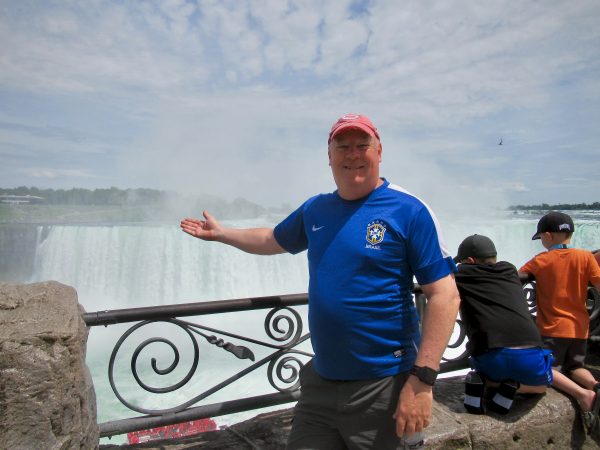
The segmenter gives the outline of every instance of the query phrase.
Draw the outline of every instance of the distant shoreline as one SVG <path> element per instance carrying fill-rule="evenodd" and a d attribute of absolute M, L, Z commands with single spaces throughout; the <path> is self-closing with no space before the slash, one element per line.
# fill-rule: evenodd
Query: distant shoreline
<path fill-rule="evenodd" d="M 21 186 L 17 188 L 0 188 L 0 204 L 17 203 L 45 205 L 82 206 L 135 207 L 153 207 L 177 204 L 198 205 L 203 209 L 220 210 L 224 208 L 233 210 L 225 213 L 235 212 L 239 213 L 240 209 L 254 216 L 270 212 L 288 212 L 292 210 L 290 205 L 284 204 L 277 208 L 267 208 L 242 198 L 237 198 L 232 201 L 208 195 L 183 195 L 177 192 L 144 188 L 130 189 L 122 189 L 114 187 L 106 189 L 88 189 L 82 188 L 60 189 L 41 189 L 34 187 Z M 600 210 L 600 202 L 589 203 L 540 204 L 528 205 L 509 205 L 505 210 L 512 211 L 587 210 Z"/>
<path fill-rule="evenodd" d="M 539 211 L 562 210 L 600 210 L 600 202 L 595 202 L 591 204 L 584 203 L 576 204 L 556 204 L 550 205 L 545 203 L 536 205 L 511 205 L 506 209 L 514 211 L 518 210 Z"/>

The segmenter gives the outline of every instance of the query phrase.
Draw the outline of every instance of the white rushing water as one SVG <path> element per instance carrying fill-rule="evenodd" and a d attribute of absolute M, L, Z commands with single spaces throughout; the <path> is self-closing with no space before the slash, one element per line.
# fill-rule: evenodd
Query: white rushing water
<path fill-rule="evenodd" d="M 220 244 L 201 242 L 181 232 L 177 226 L 86 226 L 62 225 L 40 230 L 36 249 L 34 275 L 30 281 L 56 280 L 76 288 L 80 302 L 87 312 L 103 310 L 306 292 L 309 279 L 305 253 L 298 255 L 254 256 Z M 474 220 L 441 221 L 449 251 L 454 255 L 462 238 L 474 233 L 487 235 L 496 243 L 499 260 L 509 260 L 518 267 L 543 249 L 538 241 L 531 241 L 538 218 L 521 214 L 505 215 Z M 210 362 L 210 366 L 202 366 L 187 390 L 171 396 L 148 399 L 146 392 L 136 388 L 127 361 L 118 366 L 117 379 L 128 396 L 150 408 L 180 403 L 223 378 L 224 371 L 229 376 L 247 366 L 247 362 L 237 360 L 222 350 L 204 344 L 200 358 Z M 108 358 L 115 342 L 130 325 L 95 327 L 90 331 L 87 360 L 91 370 L 97 394 L 99 422 L 138 415 L 119 404 L 108 383 L 107 370 Z M 264 312 L 210 316 L 196 322 L 250 336 L 254 327 L 263 339 Z M 600 248 L 600 219 L 598 212 L 573 214 L 577 226 L 572 246 L 591 250 Z M 261 375 L 212 396 L 205 403 L 270 392 L 264 370 Z M 232 423 L 256 415 L 257 411 L 215 419 L 219 425 Z M 241 227 L 266 225 L 258 219 L 228 224 Z M 176 338 L 173 329 L 165 329 L 166 336 Z M 122 437 L 111 440 L 117 443 Z"/>

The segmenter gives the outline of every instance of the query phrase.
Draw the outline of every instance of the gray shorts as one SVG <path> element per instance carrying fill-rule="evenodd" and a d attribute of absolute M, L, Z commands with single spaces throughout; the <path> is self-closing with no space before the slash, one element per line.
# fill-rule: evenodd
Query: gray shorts
<path fill-rule="evenodd" d="M 551 350 L 554 356 L 553 367 L 559 371 L 567 375 L 575 369 L 584 368 L 586 355 L 587 343 L 587 339 L 563 338 L 546 336 L 542 336 L 545 347 Z"/>
<path fill-rule="evenodd" d="M 288 439 L 287 450 L 335 450 L 339 449 L 366 450 L 418 449 L 423 448 L 419 443 L 424 439 L 422 433 L 417 433 L 409 439 L 399 439 L 396 434 L 396 422 L 393 416 L 397 406 L 400 391 L 409 374 L 403 373 L 393 377 L 367 380 L 339 381 L 326 380 L 315 373 L 311 361 L 302 368 L 300 373 L 301 395 L 295 408 L 293 425 Z"/>

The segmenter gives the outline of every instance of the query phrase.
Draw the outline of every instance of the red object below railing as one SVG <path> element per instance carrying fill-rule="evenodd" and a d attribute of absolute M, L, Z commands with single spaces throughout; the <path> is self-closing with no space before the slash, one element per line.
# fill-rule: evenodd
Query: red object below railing
<path fill-rule="evenodd" d="M 188 436 L 190 436 L 209 431 L 214 431 L 217 429 L 216 422 L 209 418 L 205 418 L 186 422 L 131 432 L 127 433 L 128 443 L 135 444 L 158 440 L 178 438 Z"/>

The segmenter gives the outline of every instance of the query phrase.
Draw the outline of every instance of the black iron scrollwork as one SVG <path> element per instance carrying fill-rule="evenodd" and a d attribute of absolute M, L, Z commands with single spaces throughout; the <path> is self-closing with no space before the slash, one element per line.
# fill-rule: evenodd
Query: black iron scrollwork
<path fill-rule="evenodd" d="M 300 387 L 299 378 L 299 373 L 304 364 L 301 359 L 295 356 L 291 356 L 291 353 L 306 355 L 305 353 L 295 352 L 286 352 L 277 358 L 271 359 L 267 371 L 269 383 L 276 389 L 282 392 L 295 390 Z M 276 381 L 277 380 L 285 385 L 283 387 Z M 286 377 L 284 371 L 290 372 Z"/>
<path fill-rule="evenodd" d="M 143 382 L 140 377 L 137 369 L 138 357 L 141 351 L 149 345 L 153 343 L 161 342 L 166 344 L 173 350 L 174 356 L 172 364 L 168 367 L 164 369 L 159 369 L 156 358 L 151 358 L 151 366 L 155 373 L 162 375 L 166 375 L 172 372 L 179 364 L 179 352 L 176 346 L 170 341 L 164 338 L 157 338 L 147 339 L 138 346 L 133 353 L 131 363 L 131 370 L 134 377 L 138 384 L 144 389 L 149 392 L 156 393 L 164 393 L 171 392 L 178 389 L 182 386 L 186 384 L 193 375 L 196 369 L 198 363 L 199 353 L 198 346 L 195 340 L 188 331 L 194 347 L 194 360 L 190 369 L 184 378 L 179 382 L 171 386 L 159 388 L 150 386 Z M 120 342 L 115 348 L 111 357 L 111 361 L 109 367 L 109 376 L 112 385 L 112 378 L 114 359 L 120 346 Z M 143 323 L 138 326 L 129 330 L 125 337 L 129 336 L 136 329 L 146 324 Z"/>
<path fill-rule="evenodd" d="M 156 358 L 151 358 L 151 366 L 155 373 L 159 375 L 166 375 L 172 373 L 179 364 L 180 359 L 178 350 L 174 343 L 167 339 L 163 338 L 154 338 L 148 339 L 139 344 L 132 354 L 131 363 L 131 371 L 138 385 L 148 392 L 161 394 L 171 392 L 176 390 L 187 384 L 196 371 L 199 359 L 199 348 L 196 340 L 188 328 L 174 321 L 168 319 L 161 321 L 143 321 L 133 326 L 125 332 L 117 342 L 111 354 L 108 371 L 109 381 L 114 393 L 121 402 L 127 407 L 135 411 L 146 413 L 153 413 L 150 410 L 138 407 L 127 401 L 120 393 L 116 386 L 114 378 L 114 366 L 117 355 L 123 343 L 130 336 L 136 331 L 142 327 L 151 323 L 162 322 L 167 322 L 177 326 L 184 330 L 191 340 L 193 347 L 193 360 L 189 370 L 179 382 L 166 387 L 155 387 L 143 382 L 138 373 L 139 356 L 142 351 L 150 345 L 156 343 L 163 343 L 168 345 L 174 353 L 173 362 L 166 368 L 159 368 Z"/>
<path fill-rule="evenodd" d="M 302 320 L 297 311 L 287 307 L 283 307 L 273 309 L 268 313 L 265 319 L 265 333 L 272 339 L 281 343 L 291 340 L 286 346 L 290 347 L 296 344 L 302 333 Z"/>
<path fill-rule="evenodd" d="M 530 281 L 523 285 L 523 289 L 525 294 L 525 298 L 527 302 L 529 311 L 532 316 L 537 313 L 536 290 L 536 286 L 535 281 Z"/>
<path fill-rule="evenodd" d="M 298 356 L 302 355 L 310 358 L 312 354 L 298 350 L 290 351 L 293 347 L 308 339 L 310 335 L 302 336 L 302 317 L 294 310 L 287 307 L 280 307 L 270 310 L 265 319 L 264 326 L 267 336 L 278 344 L 264 342 L 177 319 L 147 320 L 134 325 L 123 334 L 114 347 L 109 361 L 109 382 L 117 398 L 129 409 L 145 414 L 156 415 L 180 411 L 203 399 L 260 367 L 268 363 L 267 369 L 269 382 L 273 387 L 281 392 L 292 391 L 298 388 L 298 373 L 303 364 Z M 172 341 L 163 337 L 155 337 L 145 340 L 134 349 L 130 364 L 132 374 L 139 386 L 150 393 L 165 394 L 181 388 L 189 382 L 196 372 L 199 361 L 199 345 L 196 337 L 201 336 L 210 344 L 224 349 L 240 359 L 255 361 L 255 354 L 247 347 L 227 342 L 217 334 L 242 340 L 275 350 L 270 355 L 253 364 L 240 372 L 194 396 L 181 405 L 161 410 L 150 410 L 133 404 L 125 399 L 117 389 L 114 377 L 115 362 L 124 342 L 136 331 L 145 325 L 166 323 L 179 327 L 190 337 L 193 348 L 193 356 L 191 366 L 178 382 L 165 387 L 157 387 L 143 381 L 139 371 L 141 353 L 152 344 L 166 344 L 171 350 L 173 357 L 171 362 L 165 367 L 160 366 L 156 358 L 151 358 L 150 365 L 155 374 L 163 376 L 174 373 L 181 361 L 180 351 Z M 290 356 L 290 352 L 297 354 Z"/>
<path fill-rule="evenodd" d="M 211 305 L 191 304 L 182 309 L 180 304 L 165 308 L 161 307 L 160 315 L 156 313 L 156 308 L 146 308 L 133 314 L 130 310 L 87 313 L 83 317 L 88 326 L 107 325 L 142 320 L 122 335 L 112 351 L 109 364 L 109 381 L 114 393 L 121 403 L 131 410 L 168 420 L 204 399 L 262 367 L 266 367 L 269 384 L 280 392 L 252 398 L 252 405 L 259 403 L 264 407 L 267 403 L 261 403 L 269 396 L 268 405 L 281 404 L 298 398 L 299 378 L 305 362 L 313 356 L 310 352 L 302 351 L 299 346 L 310 338 L 310 333 L 303 334 L 303 323 L 300 315 L 289 306 L 305 305 L 308 298 L 303 294 L 276 298 L 242 299 L 228 301 L 224 307 L 221 301 Z M 131 372 L 139 386 L 148 392 L 162 394 L 174 391 L 184 386 L 196 373 L 199 361 L 199 335 L 209 344 L 222 348 L 241 360 L 253 361 L 247 367 L 198 393 L 194 391 L 183 404 L 160 410 L 151 410 L 136 406 L 124 399 L 117 389 L 115 383 L 115 361 L 124 341 L 139 328 L 149 324 L 162 322 L 177 326 L 184 330 L 192 341 L 194 355 L 189 369 L 177 383 L 164 387 L 156 387 L 142 381 L 138 372 L 142 351 L 154 344 L 164 344 L 170 348 L 173 356 L 172 361 L 164 366 L 158 363 L 157 358 L 151 358 L 151 367 L 155 374 L 162 376 L 170 374 L 176 376 L 176 368 L 181 364 L 181 360 L 190 361 L 180 357 L 180 351 L 170 339 L 159 337 L 148 339 L 137 346 L 131 358 Z M 264 322 L 264 330 L 270 341 L 246 337 L 173 318 L 204 314 L 238 312 L 240 303 L 254 306 L 255 300 L 266 301 L 270 306 Z M 590 314 L 590 333 L 591 339 L 600 337 L 600 294 L 591 288 L 588 293 L 588 310 Z M 466 368 L 468 353 L 465 349 L 458 357 L 443 357 L 442 372 L 450 372 Z M 466 341 L 466 328 L 459 318 L 456 322 L 458 329 L 453 335 L 454 339 L 448 344 L 448 349 L 460 349 Z M 534 282 L 529 282 L 523 286 L 530 311 L 533 316 L 537 310 Z M 234 342 L 242 341 L 268 350 L 256 361 L 254 352 L 247 347 L 230 343 L 220 336 L 229 336 Z M 417 309 L 421 318 L 427 303 L 422 293 L 414 296 Z M 246 398 L 224 403 L 236 404 L 231 411 L 240 411 L 250 409 Z M 120 426 L 119 431 L 127 431 L 128 424 Z M 208 406 L 222 408 L 223 402 Z M 111 431 L 104 436 L 119 434 Z M 109 422 L 111 426 L 117 422 Z"/>
<path fill-rule="evenodd" d="M 209 343 L 220 347 L 236 356 L 239 359 L 249 359 L 253 361 L 255 360 L 254 354 L 251 350 L 246 347 L 242 346 L 238 346 L 228 342 L 225 342 L 224 340 L 213 335 L 206 335 L 202 333 L 197 330 L 195 330 L 196 333 L 202 335 Z"/>
<path fill-rule="evenodd" d="M 265 332 L 272 339 L 278 342 L 283 343 L 281 347 L 284 351 L 271 358 L 267 370 L 267 374 L 270 385 L 281 392 L 292 391 L 299 388 L 299 372 L 304 362 L 296 355 L 302 355 L 308 357 L 313 356 L 305 352 L 286 350 L 298 345 L 302 332 L 302 320 L 299 314 L 295 310 L 285 307 L 272 309 L 267 315 L 265 319 Z M 290 356 L 293 352 L 296 356 Z"/>
<path fill-rule="evenodd" d="M 457 319 L 454 325 L 458 327 L 458 335 L 455 340 L 449 342 L 446 348 L 453 349 L 459 348 L 466 343 L 466 329 L 464 324 L 462 320 Z M 468 358 L 468 352 L 465 348 L 465 350 L 457 356 L 453 357 L 448 357 L 444 355 L 442 358 L 443 361 L 457 361 Z"/>

